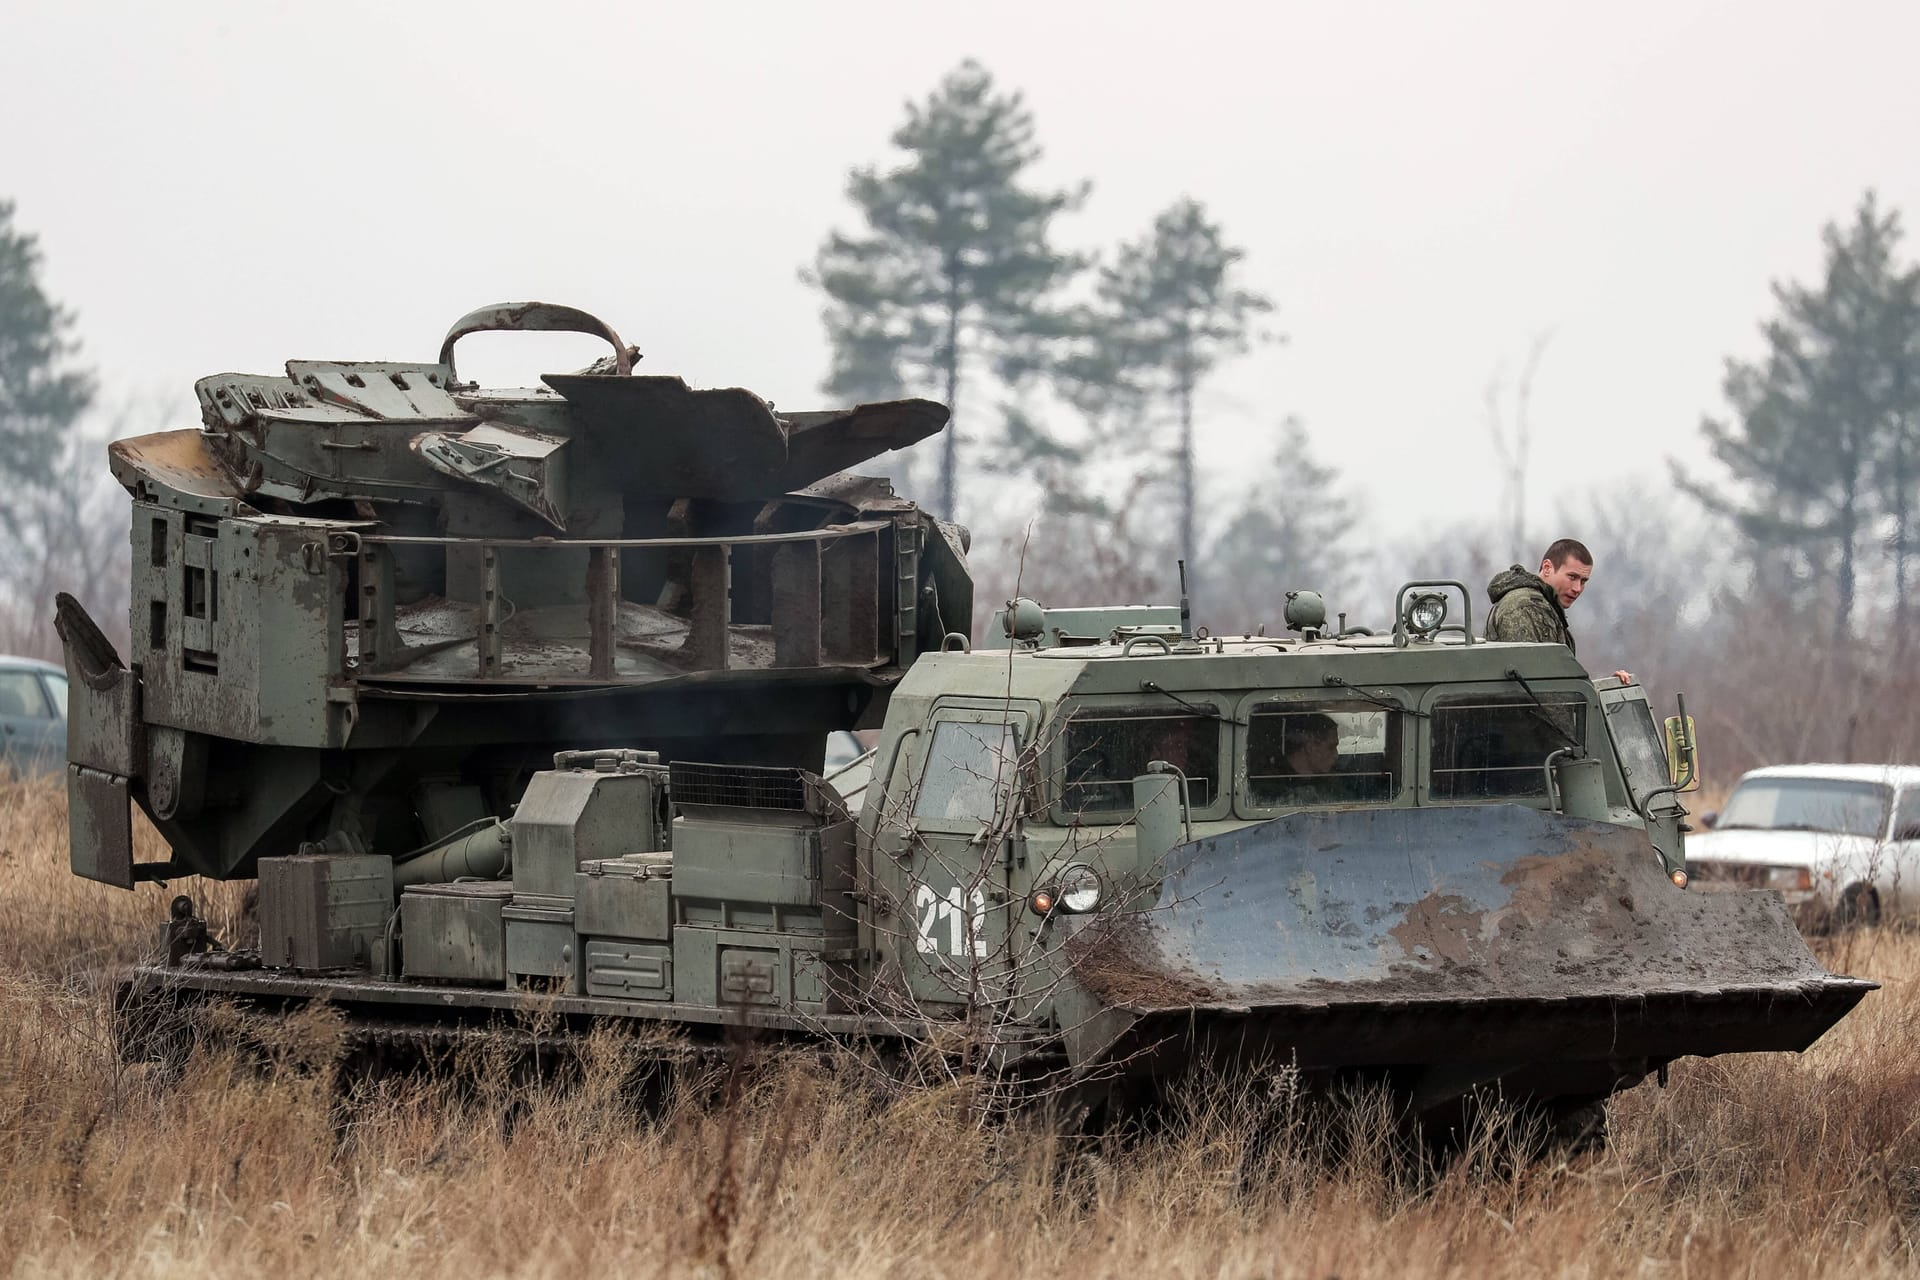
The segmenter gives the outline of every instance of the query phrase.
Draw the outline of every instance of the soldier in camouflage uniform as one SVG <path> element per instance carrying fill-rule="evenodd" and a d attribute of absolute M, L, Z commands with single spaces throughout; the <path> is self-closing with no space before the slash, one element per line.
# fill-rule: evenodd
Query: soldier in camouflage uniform
<path fill-rule="evenodd" d="M 1517 563 L 1494 577 L 1487 588 L 1493 604 L 1484 632 L 1488 640 L 1564 644 L 1575 649 L 1565 610 L 1578 597 L 1591 573 L 1591 558 L 1582 544 L 1564 539 L 1550 546 L 1537 574 Z M 1554 552 L 1561 551 L 1561 560 L 1556 564 Z"/>
<path fill-rule="evenodd" d="M 1541 576 L 1517 563 L 1495 575 L 1487 588 L 1493 606 L 1486 623 L 1485 638 L 1489 640 L 1542 643 L 1559 643 L 1575 648 L 1564 608 Z"/>
<path fill-rule="evenodd" d="M 1516 564 L 1496 575 L 1487 588 L 1493 604 L 1485 630 L 1486 640 L 1565 644 L 1571 651 L 1576 649 L 1567 618 L 1567 609 L 1581 596 L 1592 575 L 1593 563 L 1590 551 L 1578 540 L 1560 538 L 1546 550 L 1537 573 Z M 1624 683 L 1632 682 L 1631 672 L 1617 671 L 1613 674 Z"/>

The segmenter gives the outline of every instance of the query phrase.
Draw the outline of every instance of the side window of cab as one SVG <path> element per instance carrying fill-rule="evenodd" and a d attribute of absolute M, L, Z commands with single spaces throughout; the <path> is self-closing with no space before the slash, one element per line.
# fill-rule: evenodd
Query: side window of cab
<path fill-rule="evenodd" d="M 1225 816 L 1229 790 L 1224 784 L 1228 753 L 1220 710 L 1209 702 L 1193 702 L 1191 706 L 1083 704 L 1072 709 L 1061 724 L 1057 767 L 1058 818 L 1063 825 L 1133 822 L 1133 778 L 1147 772 L 1150 762 L 1163 761 L 1182 772 L 1196 818 Z"/>
<path fill-rule="evenodd" d="M 1545 766 L 1550 755 L 1563 748 L 1585 748 L 1589 705 L 1583 692 L 1541 690 L 1536 693 L 1482 692 L 1445 693 L 1432 699 L 1429 724 L 1428 794 L 1434 802 L 1484 802 L 1490 800 L 1545 799 L 1547 794 Z"/>
<path fill-rule="evenodd" d="M 1019 738 L 1015 725 L 1009 721 L 961 720 L 936 720 L 925 753 L 920 782 L 914 797 L 912 814 L 917 823 L 937 826 L 956 825 L 974 827 L 1004 818 L 1018 788 Z"/>
<path fill-rule="evenodd" d="M 1405 768 L 1404 715 L 1379 700 L 1306 701 L 1270 697 L 1245 707 L 1245 794 L 1242 800 L 1250 815 L 1302 807 L 1345 807 L 1394 803 L 1401 793 Z"/>

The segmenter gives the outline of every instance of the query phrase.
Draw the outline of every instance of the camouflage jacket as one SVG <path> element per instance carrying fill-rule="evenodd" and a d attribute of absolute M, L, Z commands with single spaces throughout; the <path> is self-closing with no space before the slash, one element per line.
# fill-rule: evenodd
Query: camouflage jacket
<path fill-rule="evenodd" d="M 1496 575 L 1489 584 L 1488 591 L 1493 604 L 1485 629 L 1485 639 L 1492 640 L 1543 643 L 1563 643 L 1572 651 L 1575 647 L 1565 612 L 1553 590 L 1536 574 L 1517 564 Z"/>

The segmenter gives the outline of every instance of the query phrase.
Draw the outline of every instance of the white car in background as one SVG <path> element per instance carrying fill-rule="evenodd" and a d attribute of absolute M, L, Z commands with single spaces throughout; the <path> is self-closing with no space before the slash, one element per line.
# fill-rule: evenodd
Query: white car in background
<path fill-rule="evenodd" d="M 1687 838 L 1686 861 L 1695 886 L 1704 890 L 1741 887 L 1779 891 L 1804 931 L 1920 916 L 1920 766 L 1810 764 L 1761 768 L 1742 776 L 1708 832 Z"/>

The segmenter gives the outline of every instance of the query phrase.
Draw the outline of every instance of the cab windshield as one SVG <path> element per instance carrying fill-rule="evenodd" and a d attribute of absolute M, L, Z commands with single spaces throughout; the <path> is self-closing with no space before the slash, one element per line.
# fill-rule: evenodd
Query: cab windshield
<path fill-rule="evenodd" d="M 1669 767 L 1663 736 L 1656 730 L 1647 703 L 1636 699 L 1624 699 L 1607 706 L 1605 719 L 1630 791 L 1638 808 L 1650 793 L 1670 784 Z"/>
<path fill-rule="evenodd" d="M 1431 719 L 1432 757 L 1431 797 L 1439 802 L 1546 797 L 1545 762 L 1554 751 L 1585 744 L 1587 703 L 1580 694 L 1547 692 L 1536 698 L 1524 692 L 1518 694 L 1490 693 L 1454 695 L 1436 700 Z"/>
<path fill-rule="evenodd" d="M 1071 717 L 1063 733 L 1066 759 L 1062 802 L 1070 817 L 1103 817 L 1126 822 L 1134 808 L 1132 779 L 1146 772 L 1150 761 L 1163 760 L 1181 770 L 1187 778 L 1189 802 L 1195 810 L 1209 808 L 1220 794 L 1221 761 L 1219 720 L 1211 716 L 1160 707 L 1082 709 Z"/>
<path fill-rule="evenodd" d="M 1399 792 L 1401 774 L 1400 715 L 1365 703 L 1302 704 L 1284 703 L 1255 707 L 1250 717 L 1246 749 L 1248 798 L 1255 807 L 1267 808 L 1390 803 Z"/>

